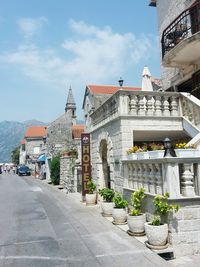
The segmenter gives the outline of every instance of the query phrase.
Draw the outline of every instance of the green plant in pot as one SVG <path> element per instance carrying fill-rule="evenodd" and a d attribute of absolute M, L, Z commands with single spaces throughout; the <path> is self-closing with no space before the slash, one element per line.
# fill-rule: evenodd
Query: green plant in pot
<path fill-rule="evenodd" d="M 168 201 L 169 195 L 170 194 L 166 193 L 163 195 L 157 195 L 155 196 L 153 201 L 155 209 L 153 220 L 149 223 L 145 223 L 145 230 L 147 237 L 148 241 L 147 246 L 157 249 L 162 249 L 167 246 L 168 238 L 168 226 L 167 224 L 162 222 L 165 217 L 170 213 L 168 212 L 176 212 L 180 209 L 178 205 L 169 204 Z"/>
<path fill-rule="evenodd" d="M 132 193 L 131 198 L 131 203 L 133 207 L 133 208 L 129 214 L 127 220 L 127 224 L 128 222 L 129 229 L 128 233 L 130 234 L 137 235 L 144 235 L 144 230 L 145 232 L 144 225 L 145 221 L 146 223 L 146 215 L 141 211 L 142 201 L 145 197 L 146 197 L 144 188 L 141 188 Z"/>
<path fill-rule="evenodd" d="M 113 199 L 113 198 L 115 194 L 114 190 L 109 188 L 101 188 L 103 189 L 99 189 L 99 194 L 102 198 L 103 196 L 103 201 L 101 202 L 102 214 L 104 216 L 108 216 L 106 217 L 112 216 L 112 211 L 114 206 Z"/>
<path fill-rule="evenodd" d="M 97 201 L 96 186 L 96 185 L 91 179 L 89 182 L 88 180 L 87 186 L 88 192 L 85 197 L 86 199 L 86 205 L 95 205 Z"/>
<path fill-rule="evenodd" d="M 112 212 L 113 219 L 114 219 L 113 223 L 116 224 L 126 224 L 127 218 L 127 213 L 125 208 L 128 206 L 128 202 L 124 199 L 120 193 L 115 193 L 115 195 L 113 199 L 114 204 L 114 208 Z"/>

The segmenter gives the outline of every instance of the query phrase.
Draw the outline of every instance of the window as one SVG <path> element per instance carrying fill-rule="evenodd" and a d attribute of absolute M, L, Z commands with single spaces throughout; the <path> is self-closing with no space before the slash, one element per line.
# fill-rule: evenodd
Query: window
<path fill-rule="evenodd" d="M 33 153 L 36 154 L 40 154 L 40 147 L 38 146 L 33 148 Z"/>

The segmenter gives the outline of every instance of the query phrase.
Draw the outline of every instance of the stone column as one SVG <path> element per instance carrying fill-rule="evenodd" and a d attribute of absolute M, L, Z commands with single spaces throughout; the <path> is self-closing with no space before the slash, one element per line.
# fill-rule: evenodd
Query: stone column
<path fill-rule="evenodd" d="M 162 193 L 168 192 L 170 196 L 170 198 L 180 198 L 181 196 L 180 189 L 180 185 L 179 168 L 178 163 L 165 163 L 163 164 L 162 164 L 163 182 L 163 186 L 164 192 Z"/>

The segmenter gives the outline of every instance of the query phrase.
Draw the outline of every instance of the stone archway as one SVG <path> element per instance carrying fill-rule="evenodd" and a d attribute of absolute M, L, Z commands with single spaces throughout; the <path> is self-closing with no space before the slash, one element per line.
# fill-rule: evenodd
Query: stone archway
<path fill-rule="evenodd" d="M 114 186 L 113 173 L 114 169 L 113 158 L 113 147 L 111 139 L 108 133 L 107 132 L 103 132 L 99 135 L 98 142 L 98 147 L 97 145 L 98 151 L 98 159 L 99 157 L 98 164 L 98 184 L 99 188 L 107 187 L 109 188 L 113 188 L 114 190 Z"/>

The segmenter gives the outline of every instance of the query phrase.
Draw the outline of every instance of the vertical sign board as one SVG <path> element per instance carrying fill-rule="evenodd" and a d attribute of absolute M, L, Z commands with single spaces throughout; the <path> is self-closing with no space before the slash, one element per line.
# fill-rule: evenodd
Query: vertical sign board
<path fill-rule="evenodd" d="M 82 196 L 84 197 L 87 192 L 88 192 L 87 185 L 88 181 L 91 180 L 91 168 L 90 151 L 90 134 L 86 133 L 82 133 L 84 134 L 81 134 L 81 138 L 82 156 Z"/>

